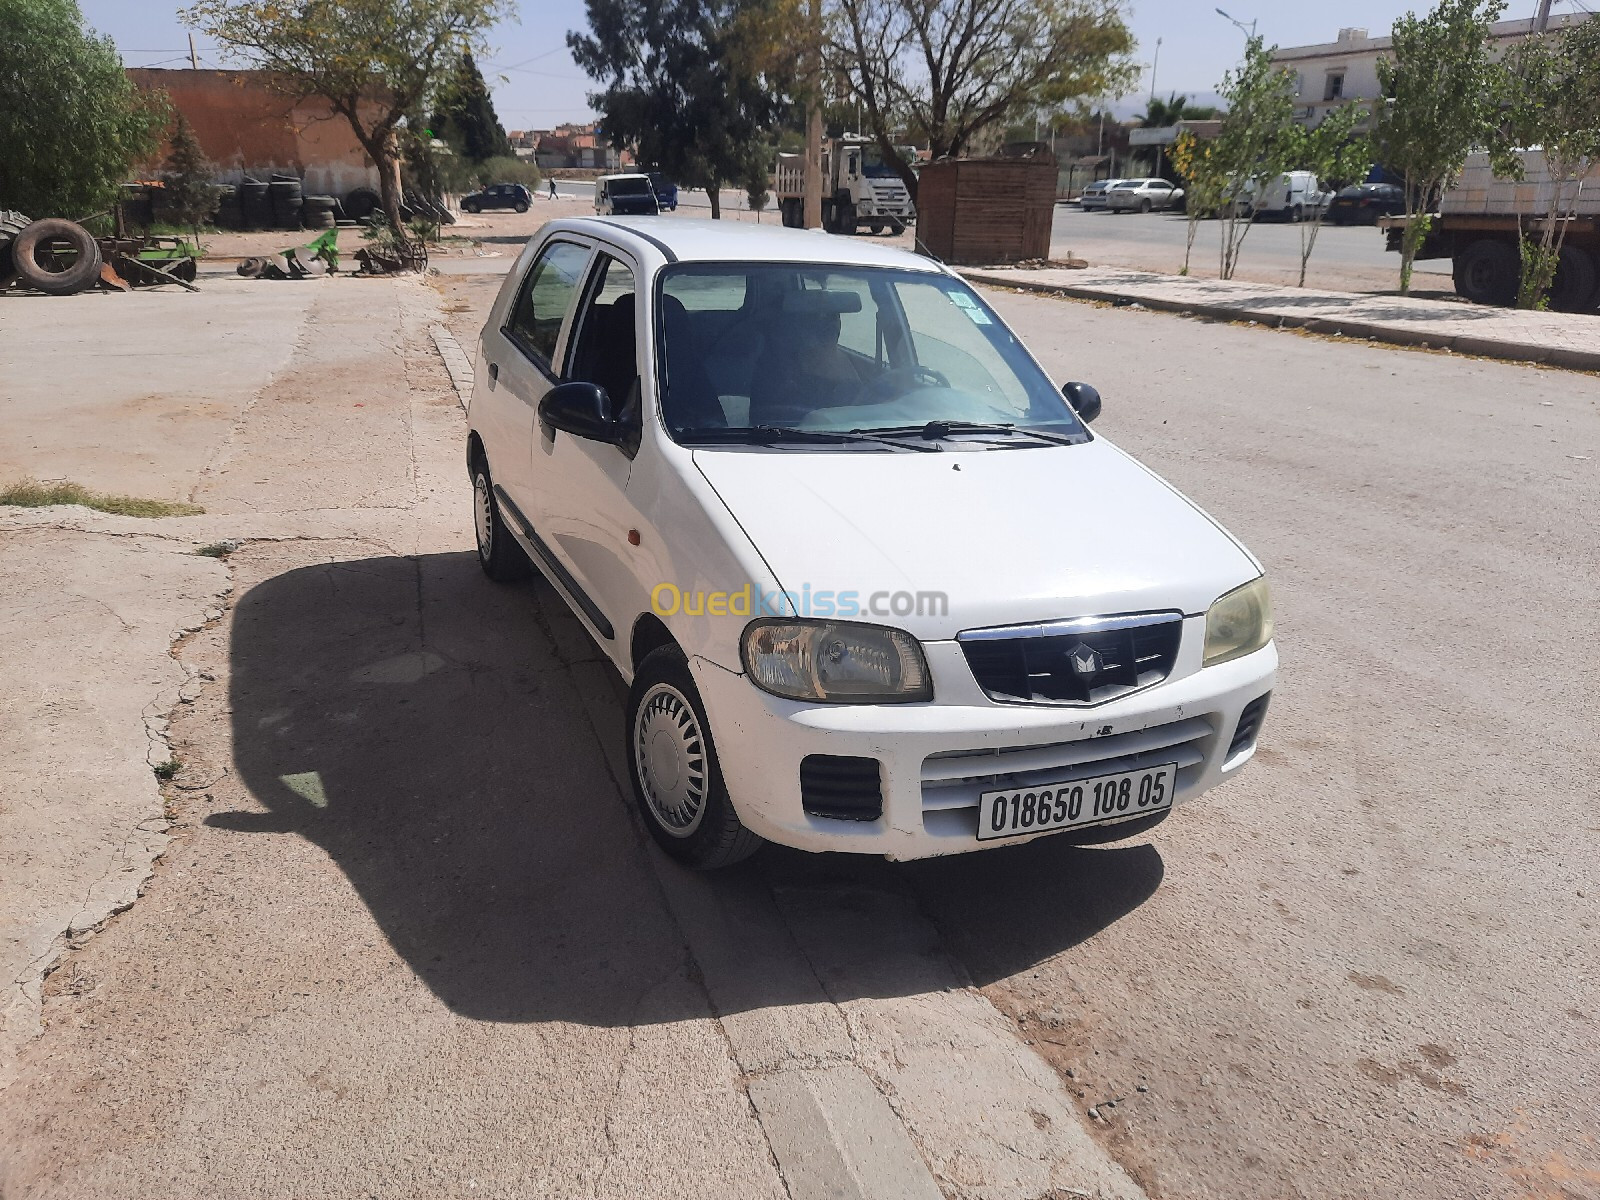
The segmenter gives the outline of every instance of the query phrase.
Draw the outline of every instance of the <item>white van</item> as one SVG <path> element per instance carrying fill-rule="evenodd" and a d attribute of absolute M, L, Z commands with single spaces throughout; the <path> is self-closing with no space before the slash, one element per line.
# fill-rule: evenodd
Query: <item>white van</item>
<path fill-rule="evenodd" d="M 597 215 L 658 215 L 659 204 L 648 175 L 640 173 L 603 175 L 595 180 L 594 208 Z"/>
<path fill-rule="evenodd" d="M 1332 198 L 1331 194 L 1322 190 L 1317 176 L 1309 171 L 1292 171 L 1280 175 L 1266 185 L 1252 205 L 1256 216 L 1275 216 L 1292 221 L 1299 221 L 1308 217 L 1314 217 L 1328 206 Z"/>

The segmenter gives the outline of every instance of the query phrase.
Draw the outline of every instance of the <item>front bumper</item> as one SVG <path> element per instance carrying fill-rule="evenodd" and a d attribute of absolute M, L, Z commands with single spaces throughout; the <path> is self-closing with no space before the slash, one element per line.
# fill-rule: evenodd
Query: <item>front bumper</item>
<path fill-rule="evenodd" d="M 1187 634 L 1172 676 L 1160 684 L 1096 706 L 1009 705 L 991 702 L 977 687 L 956 642 L 925 643 L 938 700 L 916 705 L 805 705 L 768 695 L 740 675 L 698 658 L 690 662 L 708 715 L 722 772 L 739 817 L 748 828 L 770 841 L 804 850 L 875 854 L 901 860 L 951 854 L 1025 841 L 1050 832 L 982 842 L 977 839 L 977 796 L 982 791 L 1055 782 L 1178 761 L 1177 803 L 1184 803 L 1234 775 L 1254 754 L 1255 740 L 1229 751 L 1243 708 L 1273 687 L 1278 657 L 1273 645 L 1238 660 L 1201 670 L 1198 664 L 1199 640 Z M 811 816 L 802 809 L 800 761 L 811 754 L 869 757 L 879 761 L 884 812 L 873 822 Z M 1097 826 L 1080 832 L 1103 837 L 1116 826 Z"/>

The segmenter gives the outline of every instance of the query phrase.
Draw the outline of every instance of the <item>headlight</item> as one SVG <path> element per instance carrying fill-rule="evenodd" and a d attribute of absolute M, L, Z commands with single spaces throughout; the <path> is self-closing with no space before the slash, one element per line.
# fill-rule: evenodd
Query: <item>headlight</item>
<path fill-rule="evenodd" d="M 1211 666 L 1250 654 L 1266 645 L 1274 635 L 1269 588 L 1264 575 L 1226 594 L 1213 603 L 1207 614 L 1203 666 Z"/>
<path fill-rule="evenodd" d="M 797 700 L 855 703 L 915 702 L 932 700 L 932 687 L 922 650 L 915 638 L 900 630 L 861 623 L 810 621 L 764 620 L 752 622 L 744 632 L 741 649 L 744 666 L 754 684 L 773 694 Z"/>

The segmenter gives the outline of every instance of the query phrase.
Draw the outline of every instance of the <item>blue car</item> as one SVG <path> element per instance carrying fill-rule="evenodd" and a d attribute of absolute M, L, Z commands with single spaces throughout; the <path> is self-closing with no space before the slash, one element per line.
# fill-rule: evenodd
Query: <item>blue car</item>
<path fill-rule="evenodd" d="M 677 185 L 667 180 L 661 172 L 657 171 L 646 172 L 657 199 L 659 208 L 663 211 L 675 211 L 678 205 L 678 190 Z"/>

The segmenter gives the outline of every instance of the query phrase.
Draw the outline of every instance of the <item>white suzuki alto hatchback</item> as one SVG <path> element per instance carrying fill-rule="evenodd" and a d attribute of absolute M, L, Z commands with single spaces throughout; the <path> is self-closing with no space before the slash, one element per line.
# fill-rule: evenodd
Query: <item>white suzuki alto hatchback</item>
<path fill-rule="evenodd" d="M 994 311 L 958 277 L 929 260 L 865 241 L 735 222 L 600 218 L 551 222 L 520 255 L 481 334 L 467 448 L 481 564 L 493 580 L 520 578 L 536 563 L 631 685 L 625 733 L 632 788 L 649 829 L 667 851 L 698 868 L 732 863 L 768 840 L 808 850 L 860 852 L 907 859 L 972 850 L 1056 832 L 1083 843 L 1133 835 L 1236 771 L 1252 756 L 1277 668 L 1268 593 L 1260 564 L 1229 534 L 1166 483 L 1087 427 L 1101 401 L 1087 384 L 1055 386 Z"/>

